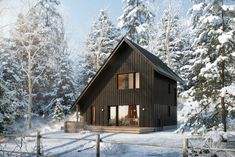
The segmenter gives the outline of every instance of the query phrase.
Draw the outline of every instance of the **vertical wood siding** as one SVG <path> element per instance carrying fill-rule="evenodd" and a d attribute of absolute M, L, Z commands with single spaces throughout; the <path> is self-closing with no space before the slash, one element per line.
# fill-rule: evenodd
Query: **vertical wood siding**
<path fill-rule="evenodd" d="M 97 77 L 96 79 L 86 92 L 86 93 L 82 98 L 79 103 L 81 112 L 85 117 L 85 121 L 89 124 L 91 123 L 91 107 L 89 106 L 96 105 L 96 125 L 108 126 L 108 106 L 123 105 L 140 105 L 140 127 L 147 127 L 158 126 L 157 120 L 157 116 L 162 110 L 164 121 L 164 125 L 171 125 L 175 124 L 176 108 L 175 97 L 173 97 L 174 93 L 173 92 L 176 87 L 176 82 L 157 74 L 154 70 L 151 64 L 140 54 L 131 49 L 127 44 L 123 44 L 118 50 L 106 66 Z M 140 72 L 140 89 L 131 89 L 117 90 L 117 74 L 122 73 L 127 73 L 131 72 Z M 167 107 L 168 105 L 172 106 L 172 117 L 167 117 Z M 171 95 L 168 94 L 168 82 L 172 83 L 171 84 Z"/>

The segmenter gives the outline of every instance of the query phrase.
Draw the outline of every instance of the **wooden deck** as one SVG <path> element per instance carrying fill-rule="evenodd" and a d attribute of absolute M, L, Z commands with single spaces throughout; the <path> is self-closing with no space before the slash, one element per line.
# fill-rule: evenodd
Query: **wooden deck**
<path fill-rule="evenodd" d="M 154 132 L 155 130 L 155 128 L 153 127 L 130 127 L 114 126 L 95 126 L 89 125 L 84 128 L 87 130 L 93 131 L 104 132 L 121 133 L 129 133 L 138 134 L 145 133 Z"/>

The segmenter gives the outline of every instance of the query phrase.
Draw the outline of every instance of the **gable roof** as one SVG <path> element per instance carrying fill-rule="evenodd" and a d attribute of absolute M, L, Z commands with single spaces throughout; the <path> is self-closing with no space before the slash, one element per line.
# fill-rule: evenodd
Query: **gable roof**
<path fill-rule="evenodd" d="M 153 66 L 154 70 L 160 74 L 168 78 L 172 79 L 181 83 L 184 84 L 184 81 L 175 73 L 165 64 L 156 56 L 151 53 L 137 44 L 130 40 L 125 37 L 122 38 L 122 39 L 114 49 L 111 54 L 107 59 L 103 65 L 101 67 L 96 73 L 95 75 L 85 88 L 77 99 L 72 106 L 71 109 L 74 109 L 74 107 L 79 101 L 81 99 L 88 89 L 96 79 L 97 77 L 106 66 L 122 44 L 125 43 L 127 44 L 138 53 L 139 53 Z"/>

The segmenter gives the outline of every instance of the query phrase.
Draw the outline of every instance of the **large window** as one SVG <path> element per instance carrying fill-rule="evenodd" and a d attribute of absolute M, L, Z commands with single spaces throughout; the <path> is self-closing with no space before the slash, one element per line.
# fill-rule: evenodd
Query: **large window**
<path fill-rule="evenodd" d="M 117 83 L 118 89 L 128 89 L 139 88 L 140 86 L 140 80 L 139 82 L 140 78 L 139 73 L 129 73 L 125 74 L 118 74 L 117 79 Z"/>
<path fill-rule="evenodd" d="M 139 105 L 125 105 L 121 106 L 118 106 L 118 122 L 119 126 L 139 126 Z"/>

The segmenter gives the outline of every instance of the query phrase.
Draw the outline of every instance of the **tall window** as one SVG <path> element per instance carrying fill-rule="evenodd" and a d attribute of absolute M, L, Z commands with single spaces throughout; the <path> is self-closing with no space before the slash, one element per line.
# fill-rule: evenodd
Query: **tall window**
<path fill-rule="evenodd" d="M 128 89 L 139 88 L 140 86 L 139 79 L 140 81 L 139 77 L 139 73 L 129 73 L 125 74 L 118 74 L 117 79 L 118 90 L 119 89 Z"/>
<path fill-rule="evenodd" d="M 140 88 L 140 74 L 139 73 L 135 73 L 135 88 Z"/>
<path fill-rule="evenodd" d="M 109 125 L 112 126 L 116 126 L 117 124 L 117 106 L 109 106 Z"/>
<path fill-rule="evenodd" d="M 95 125 L 96 119 L 96 110 L 95 106 L 92 106 L 91 109 L 91 124 L 94 125 Z"/>

